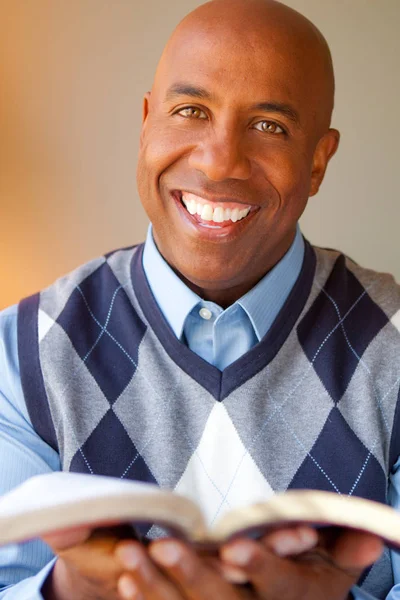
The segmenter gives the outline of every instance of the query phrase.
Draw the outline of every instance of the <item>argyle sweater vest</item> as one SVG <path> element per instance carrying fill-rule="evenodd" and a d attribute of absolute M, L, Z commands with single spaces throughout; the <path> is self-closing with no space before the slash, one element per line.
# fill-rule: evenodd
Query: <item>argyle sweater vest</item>
<path fill-rule="evenodd" d="M 387 500 L 388 476 L 400 453 L 398 401 L 400 377 L 400 289 L 391 276 L 362 269 L 338 252 L 311 247 L 307 242 L 303 266 L 295 286 L 266 336 L 252 349 L 222 372 L 196 355 L 175 337 L 152 296 L 142 265 L 143 246 L 116 251 L 79 268 L 44 291 L 21 302 L 18 323 L 19 354 L 22 385 L 31 420 L 37 433 L 60 454 L 63 470 L 99 474 L 151 482 L 174 489 L 195 499 L 203 508 L 210 524 L 225 510 L 291 488 L 317 488 L 342 494 L 357 495 L 383 502 Z M 363 577 L 359 584 L 378 598 L 384 598 L 393 581 L 388 551 Z"/>

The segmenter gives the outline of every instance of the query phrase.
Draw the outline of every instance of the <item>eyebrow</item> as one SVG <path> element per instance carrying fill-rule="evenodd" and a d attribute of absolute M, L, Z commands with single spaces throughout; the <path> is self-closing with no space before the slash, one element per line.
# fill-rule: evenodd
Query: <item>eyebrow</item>
<path fill-rule="evenodd" d="M 178 96 L 188 96 L 201 99 L 206 99 L 211 100 L 212 96 L 205 88 L 184 83 L 178 83 L 171 86 L 168 90 L 166 94 L 166 102 L 174 99 Z"/>
<path fill-rule="evenodd" d="M 180 96 L 188 96 L 194 98 L 205 100 L 212 100 L 214 97 L 208 90 L 200 86 L 196 86 L 186 83 L 175 83 L 167 90 L 166 97 L 167 102 L 175 99 Z M 297 111 L 289 105 L 278 102 L 259 102 L 249 108 L 252 110 L 266 112 L 273 112 L 281 114 L 291 120 L 294 124 L 299 125 L 300 119 Z"/>
<path fill-rule="evenodd" d="M 288 118 L 294 123 L 298 125 L 300 120 L 297 111 L 289 105 L 277 102 L 263 102 L 253 105 L 252 108 L 254 110 L 259 110 L 263 112 L 274 112 L 282 114 Z"/>

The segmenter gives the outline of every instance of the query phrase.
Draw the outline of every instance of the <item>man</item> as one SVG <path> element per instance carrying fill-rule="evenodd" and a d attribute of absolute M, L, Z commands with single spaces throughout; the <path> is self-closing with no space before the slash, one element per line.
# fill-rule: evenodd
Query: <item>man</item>
<path fill-rule="evenodd" d="M 2 390 L 1 453 L 9 458 L 0 467 L 3 492 L 30 475 L 59 468 L 153 481 L 198 498 L 211 522 L 228 505 L 242 504 L 288 487 L 316 487 L 385 501 L 389 477 L 393 506 L 400 483 L 395 471 L 399 450 L 396 436 L 398 379 L 391 359 L 399 348 L 399 335 L 389 320 L 400 309 L 400 291 L 391 278 L 362 269 L 338 253 L 312 248 L 301 236 L 297 224 L 310 196 L 316 194 L 340 139 L 330 125 L 335 90 L 330 52 L 320 32 L 300 14 L 272 0 L 214 0 L 191 13 L 176 29 L 161 58 L 151 92 L 145 96 L 138 173 L 138 192 L 152 224 L 145 246 L 116 252 L 82 267 L 53 286 L 2 315 Z M 326 599 L 396 597 L 389 556 L 376 538 L 355 532 L 338 535 L 301 527 L 271 534 L 260 540 L 238 539 L 224 546 L 218 556 L 202 556 L 176 539 L 153 541 L 147 548 L 125 538 L 119 528 L 60 532 L 45 539 L 58 557 L 54 562 L 42 543 L 2 551 L 0 577 L 6 587 L 0 599 L 48 599 L 223 600 Z M 365 567 L 374 565 L 355 587 Z"/>

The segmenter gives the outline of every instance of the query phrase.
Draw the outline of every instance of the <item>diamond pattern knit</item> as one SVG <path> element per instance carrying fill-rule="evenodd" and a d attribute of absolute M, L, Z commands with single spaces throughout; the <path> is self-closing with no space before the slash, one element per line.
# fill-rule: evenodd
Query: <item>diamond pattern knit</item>
<path fill-rule="evenodd" d="M 60 453 L 63 469 L 153 482 L 188 495 L 201 504 L 210 524 L 229 508 L 266 498 L 276 491 L 308 487 L 361 496 L 385 502 L 389 473 L 400 452 L 398 405 L 400 370 L 397 358 L 400 348 L 400 290 L 391 277 L 363 269 L 336 252 L 306 246 L 304 262 L 298 281 L 272 327 L 261 342 L 222 372 L 201 359 L 176 339 L 162 315 L 149 289 L 141 262 L 143 247 L 117 251 L 83 266 L 39 294 L 22 302 L 19 311 L 19 351 L 23 388 L 34 427 Z M 364 588 L 383 599 L 393 583 L 388 553 L 362 578 Z"/>

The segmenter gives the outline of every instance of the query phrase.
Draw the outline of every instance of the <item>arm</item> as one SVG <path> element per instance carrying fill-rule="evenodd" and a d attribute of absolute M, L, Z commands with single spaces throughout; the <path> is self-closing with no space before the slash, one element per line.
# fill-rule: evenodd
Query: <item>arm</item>
<path fill-rule="evenodd" d="M 399 458 L 394 466 L 393 471 L 390 477 L 389 498 L 390 505 L 397 510 L 400 510 L 400 456 Z M 400 600 L 400 553 L 392 551 L 391 556 L 394 580 L 395 584 L 385 600 Z"/>
<path fill-rule="evenodd" d="M 118 556 L 118 539 L 98 540 L 91 538 L 89 531 L 85 533 L 85 540 L 74 540 L 70 551 L 64 537 L 48 540 L 57 554 L 63 556 L 53 569 L 52 555 L 44 543 L 37 541 L 25 545 L 9 547 L 0 551 L 0 600 L 42 600 L 41 588 L 46 580 L 47 589 L 46 598 L 64 598 L 64 591 L 74 589 L 74 594 L 88 575 L 91 582 L 98 578 L 107 597 L 115 597 L 115 582 L 119 579 L 118 590 L 128 582 L 141 588 L 141 577 L 137 570 Z M 0 495 L 11 489 L 28 477 L 60 468 L 58 455 L 37 436 L 32 427 L 25 405 L 19 377 L 16 328 L 16 308 L 0 314 L 0 456 L 7 458 L 0 462 Z M 203 599 L 207 580 L 210 587 L 218 590 L 219 597 L 237 600 L 238 591 L 198 563 L 194 572 L 204 572 L 203 584 L 199 589 L 199 599 Z M 180 581 L 180 576 L 173 566 L 165 568 L 157 551 L 152 558 L 174 580 Z M 167 581 L 160 580 L 160 586 L 166 585 L 172 597 L 181 598 Z M 80 572 L 76 585 L 63 585 L 72 582 L 70 573 L 77 573 L 76 566 Z M 98 573 L 99 558 L 106 559 L 103 565 L 108 567 Z M 124 577 L 123 572 L 132 570 L 133 579 Z M 135 547 L 146 563 L 142 547 Z M 110 582 L 110 590 L 104 590 L 106 582 Z M 191 561 L 197 562 L 197 558 L 192 555 Z M 96 559 L 89 561 L 89 554 Z M 95 572 L 91 573 L 90 562 Z M 396 600 L 394 595 L 390 600 Z M 68 569 L 69 564 L 74 568 Z"/>
<path fill-rule="evenodd" d="M 400 511 L 400 458 L 399 458 L 393 469 L 390 479 L 389 496 L 389 502 L 392 507 Z M 387 596 L 385 600 L 400 600 L 400 553 L 392 551 L 391 556 L 394 580 L 395 584 Z M 353 587 L 354 600 L 376 600 L 374 597 L 361 590 L 357 587 Z"/>
<path fill-rule="evenodd" d="M 0 313 L 0 484 L 0 495 L 5 493 L 26 479 L 37 474 L 60 469 L 59 456 L 33 430 L 25 404 L 19 376 L 17 344 L 17 313 L 16 306 Z M 0 600 L 41 600 L 40 590 L 43 582 L 51 570 L 53 555 L 47 545 L 40 541 L 33 541 L 26 544 L 7 546 L 0 549 Z"/>

